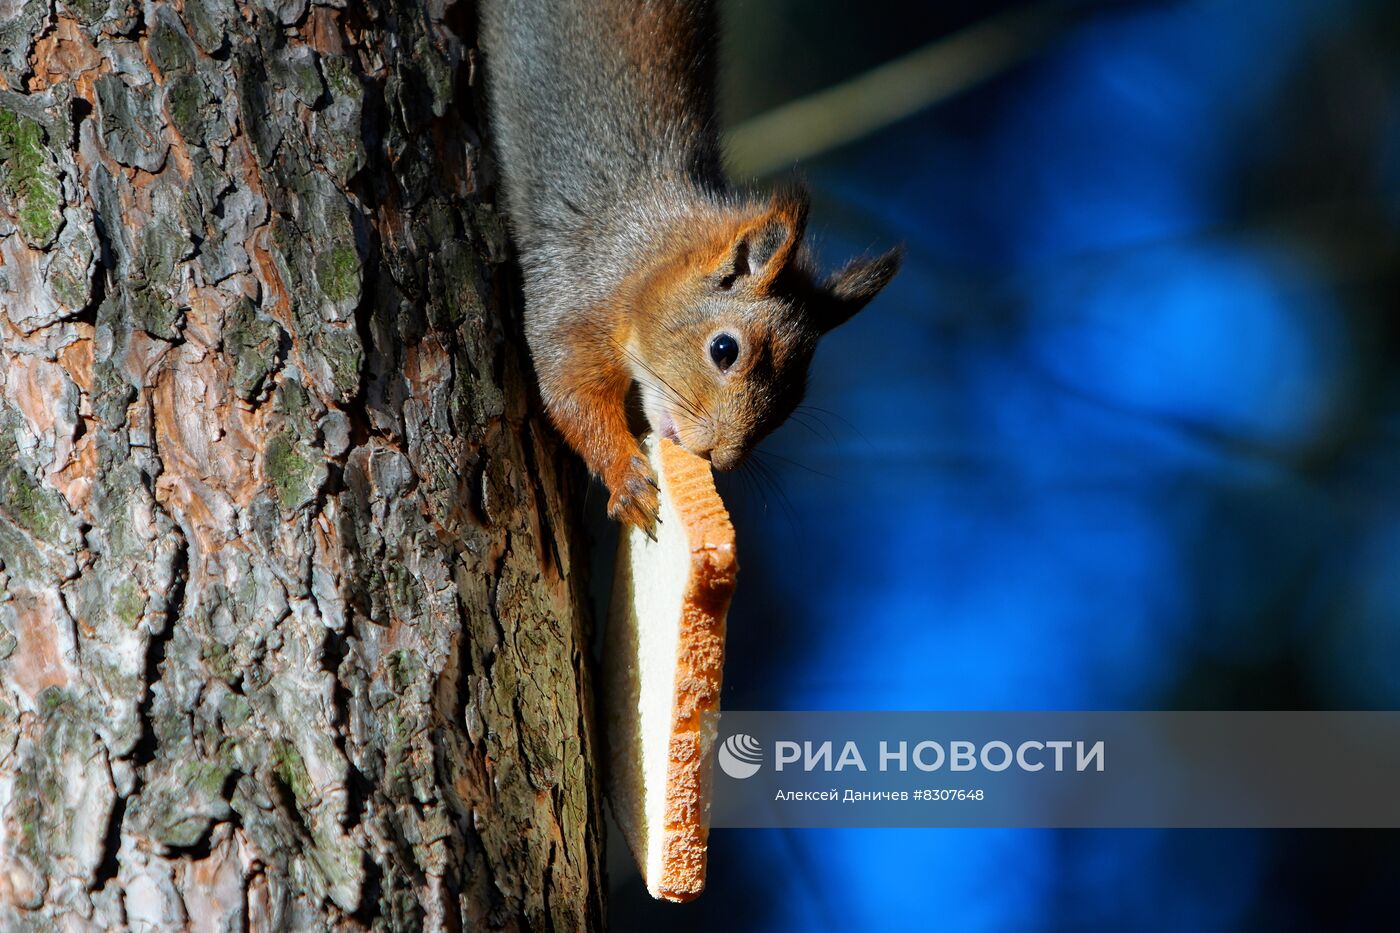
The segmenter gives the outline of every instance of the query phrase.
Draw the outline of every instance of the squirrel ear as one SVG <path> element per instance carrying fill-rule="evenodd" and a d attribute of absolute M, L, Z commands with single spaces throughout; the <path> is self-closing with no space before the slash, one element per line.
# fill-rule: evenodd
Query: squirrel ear
<path fill-rule="evenodd" d="M 824 283 L 815 311 L 820 329 L 825 332 L 835 328 L 846 321 L 867 304 L 885 287 L 898 271 L 903 257 L 903 247 L 897 247 L 878 257 L 861 257 L 853 260 Z"/>
<path fill-rule="evenodd" d="M 804 235 L 808 211 L 808 201 L 805 191 L 794 189 L 775 194 L 770 205 L 755 218 L 739 227 L 716 274 L 716 285 L 725 291 L 737 285 L 754 290 L 760 290 L 769 286 L 777 275 L 791 262 Z"/>

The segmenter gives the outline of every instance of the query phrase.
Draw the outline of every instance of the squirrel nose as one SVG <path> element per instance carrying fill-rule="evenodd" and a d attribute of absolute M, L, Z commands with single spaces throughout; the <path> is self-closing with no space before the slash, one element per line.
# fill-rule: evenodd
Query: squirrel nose
<path fill-rule="evenodd" d="M 736 467 L 741 459 L 741 452 L 735 448 L 711 450 L 709 457 L 714 468 L 721 471 L 728 471 Z"/>

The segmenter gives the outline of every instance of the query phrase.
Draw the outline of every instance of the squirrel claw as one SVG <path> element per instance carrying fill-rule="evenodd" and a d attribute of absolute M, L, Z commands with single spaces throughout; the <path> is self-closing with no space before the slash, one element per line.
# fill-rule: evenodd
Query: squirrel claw
<path fill-rule="evenodd" d="M 608 515 L 619 522 L 636 526 L 653 540 L 657 540 L 656 528 L 660 521 L 657 511 L 655 496 L 648 502 L 626 494 L 620 495 L 611 496 L 608 508 Z"/>
<path fill-rule="evenodd" d="M 627 464 L 623 475 L 615 481 L 608 484 L 612 491 L 608 505 L 609 517 L 624 523 L 635 525 L 655 541 L 657 526 L 660 522 L 659 513 L 659 488 L 648 464 L 639 457 L 633 457 Z"/>

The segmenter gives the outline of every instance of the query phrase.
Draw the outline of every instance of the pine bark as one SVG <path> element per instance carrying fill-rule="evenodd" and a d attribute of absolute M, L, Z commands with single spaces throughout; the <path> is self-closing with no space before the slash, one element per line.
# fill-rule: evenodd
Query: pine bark
<path fill-rule="evenodd" d="M 533 397 L 503 225 L 492 205 L 471 4 L 435 0 L 0 0 L 0 859 L 0 929 L 590 929 L 602 926 L 601 808 L 595 769 L 578 466 L 547 430 Z"/>

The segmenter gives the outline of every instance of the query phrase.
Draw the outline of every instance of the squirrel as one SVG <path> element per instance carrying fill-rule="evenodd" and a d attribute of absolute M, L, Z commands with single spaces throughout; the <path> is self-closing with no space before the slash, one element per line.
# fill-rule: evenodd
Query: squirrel
<path fill-rule="evenodd" d="M 785 187 L 766 197 L 736 190 L 724 173 L 715 101 L 718 18 L 712 0 L 482 0 L 480 41 L 504 207 L 522 265 L 526 336 L 546 411 L 559 432 L 609 490 L 608 515 L 655 536 L 660 487 L 628 424 L 629 401 L 636 400 L 652 431 L 707 459 L 718 470 L 730 470 L 801 403 L 817 339 L 866 305 L 898 272 L 901 250 L 855 259 L 830 277 L 819 274 L 804 243 L 809 197 L 801 187 Z"/>

